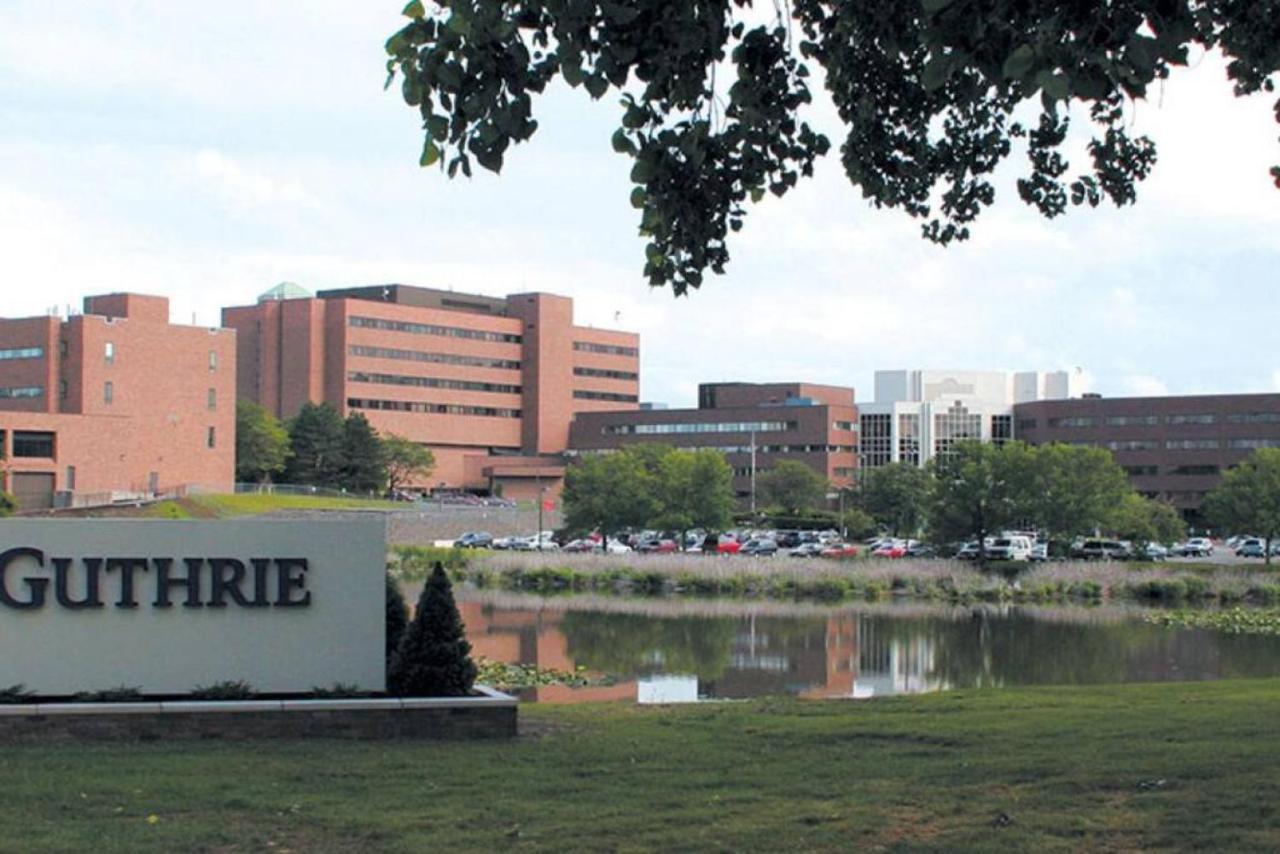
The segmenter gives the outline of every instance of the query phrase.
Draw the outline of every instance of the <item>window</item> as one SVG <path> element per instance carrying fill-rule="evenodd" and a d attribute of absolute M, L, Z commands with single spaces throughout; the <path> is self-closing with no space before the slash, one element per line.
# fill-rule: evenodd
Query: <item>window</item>
<path fill-rule="evenodd" d="M 639 352 L 637 348 L 623 346 L 599 344 L 592 342 L 587 342 L 575 341 L 573 347 L 575 351 L 629 357 L 638 357 Z"/>
<path fill-rule="evenodd" d="M 921 460 L 920 419 L 919 414 L 900 414 L 898 418 L 898 458 L 900 462 L 919 465 Z"/>
<path fill-rule="evenodd" d="M 215 388 L 209 388 L 207 394 L 207 408 L 211 411 L 215 411 L 217 407 L 217 394 Z"/>
<path fill-rule="evenodd" d="M 1091 416 L 1073 416 L 1069 417 L 1050 418 L 1048 423 L 1050 428 L 1085 428 L 1096 427 L 1098 424 L 1098 418 Z"/>
<path fill-rule="evenodd" d="M 859 452 L 863 468 L 874 468 L 888 465 L 892 460 L 892 414 L 865 414 L 860 417 L 861 434 Z"/>
<path fill-rule="evenodd" d="M 852 467 L 834 467 L 833 472 L 834 476 L 839 477 L 851 478 L 855 476 L 856 470 Z"/>
<path fill-rule="evenodd" d="M 949 410 L 934 415 L 934 444 L 935 452 L 939 457 L 948 454 L 952 445 L 961 440 L 981 440 L 982 414 L 972 413 L 960 402 L 956 402 Z"/>
<path fill-rule="evenodd" d="M 994 415 L 991 419 L 991 438 L 993 443 L 997 445 L 1001 445 L 1009 441 L 1013 438 L 1013 419 L 1011 415 Z"/>
<path fill-rule="evenodd" d="M 354 409 L 395 411 L 432 414 L 471 415 L 485 417 L 521 418 L 521 410 L 517 409 L 471 406 L 451 404 L 441 404 L 425 402 L 348 398 L 347 405 Z"/>
<path fill-rule="evenodd" d="M 109 341 L 105 343 L 104 350 L 104 359 L 107 364 L 114 364 L 115 350 L 113 342 Z"/>
<path fill-rule="evenodd" d="M 601 369 L 584 367 L 576 367 L 572 370 L 575 376 L 607 378 L 621 380 L 638 380 L 638 374 L 634 372 Z"/>
<path fill-rule="evenodd" d="M 1117 440 L 1105 442 L 1105 447 L 1113 451 L 1142 451 L 1155 450 L 1158 444 L 1152 440 Z"/>
<path fill-rule="evenodd" d="M 1035 430 L 1038 426 L 1038 420 L 1035 418 L 1022 418 L 1017 421 L 1017 429 L 1019 433 L 1030 430 Z"/>
<path fill-rule="evenodd" d="M 520 394 L 523 388 L 518 385 L 403 375 L 359 372 L 348 372 L 348 380 L 354 382 L 450 389 L 495 393 Z"/>
<path fill-rule="evenodd" d="M 581 390 L 575 390 L 572 395 L 576 399 L 621 402 L 638 402 L 638 396 L 634 395 L 608 392 L 591 391 Z"/>
<path fill-rule="evenodd" d="M 216 370 L 218 365 L 218 359 L 217 352 L 213 350 L 210 350 L 208 356 L 208 362 L 209 370 Z"/>
<path fill-rule="evenodd" d="M 1170 425 L 1203 424 L 1214 424 L 1216 421 L 1216 416 L 1211 414 L 1177 414 L 1167 416 L 1166 423 Z"/>
<path fill-rule="evenodd" d="M 1158 467 L 1154 465 L 1136 465 L 1132 466 L 1123 466 L 1124 470 L 1128 476 L 1154 476 L 1158 474 Z"/>
<path fill-rule="evenodd" d="M 1183 465 L 1172 468 L 1168 474 L 1180 476 L 1211 476 L 1219 474 L 1219 467 L 1215 465 Z"/>
<path fill-rule="evenodd" d="M 354 345 L 348 348 L 350 355 L 364 357 L 416 361 L 429 363 L 452 364 L 486 368 L 517 370 L 521 369 L 521 361 L 515 360 L 419 351 L 400 349 Z"/>
<path fill-rule="evenodd" d="M 853 431 L 854 427 L 853 423 L 848 421 L 835 421 L 833 424 L 833 429 L 844 431 Z"/>
<path fill-rule="evenodd" d="M 1219 440 L 1213 439 L 1183 439 L 1181 440 L 1168 440 L 1165 444 L 1166 449 L 1175 450 L 1189 450 L 1212 449 L 1220 448 L 1221 444 Z"/>
<path fill-rule="evenodd" d="M 54 458 L 55 436 L 54 432 L 34 431 L 14 431 L 12 453 L 15 458 Z"/>
<path fill-rule="evenodd" d="M 207 447 L 211 449 L 216 447 L 216 428 L 212 426 L 207 428 Z"/>
<path fill-rule="evenodd" d="M 31 359 L 42 358 L 44 355 L 44 348 L 38 347 L 32 347 L 18 348 L 0 349 L 0 360 Z"/>
<path fill-rule="evenodd" d="M 1227 446 L 1232 449 L 1242 449 L 1249 450 L 1263 448 L 1269 448 L 1280 447 L 1280 438 L 1243 438 L 1239 439 L 1230 439 Z"/>
<path fill-rule="evenodd" d="M 1153 426 L 1159 424 L 1159 417 L 1155 415 L 1120 415 L 1106 417 L 1105 422 L 1108 426 Z"/>
<path fill-rule="evenodd" d="M 636 424 L 632 423 L 607 425 L 601 429 L 604 435 L 641 435 L 707 433 L 762 433 L 790 431 L 798 428 L 798 422 L 770 421 L 750 422 L 671 423 L 665 424 Z"/>
<path fill-rule="evenodd" d="M 10 399 L 39 398 L 43 396 L 43 386 L 22 386 L 20 387 L 0 387 L 0 399 Z"/>
<path fill-rule="evenodd" d="M 349 326 L 357 328 L 366 328 L 405 333 L 451 337 L 506 343 L 522 343 L 521 335 L 428 324 L 415 323 L 357 316 L 351 316 L 349 320 Z"/>
<path fill-rule="evenodd" d="M 1225 417 L 1228 423 L 1246 424 L 1259 423 L 1280 423 L 1280 412 L 1255 412 L 1251 413 L 1240 413 L 1230 414 Z"/>
<path fill-rule="evenodd" d="M 66 380 L 59 380 L 58 388 L 59 392 L 59 399 L 65 399 L 68 397 L 68 384 Z"/>
<path fill-rule="evenodd" d="M 108 405 L 112 405 L 114 398 L 114 389 L 112 381 L 105 381 L 103 389 L 103 395 L 104 403 Z"/>
<path fill-rule="evenodd" d="M 74 491 L 76 488 L 76 467 L 70 465 L 66 467 L 65 483 L 64 488 L 68 491 Z"/>

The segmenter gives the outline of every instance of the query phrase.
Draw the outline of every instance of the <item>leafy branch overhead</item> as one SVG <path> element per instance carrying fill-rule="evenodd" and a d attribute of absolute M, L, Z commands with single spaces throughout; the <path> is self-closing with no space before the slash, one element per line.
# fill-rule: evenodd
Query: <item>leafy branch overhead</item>
<path fill-rule="evenodd" d="M 832 146 L 799 117 L 811 98 L 808 63 L 817 63 L 848 132 L 838 150 L 847 176 L 875 206 L 901 208 L 923 222 L 923 236 L 941 244 L 969 237 L 969 225 L 995 198 L 990 174 L 1020 140 L 1029 160 L 1017 185 L 1020 198 L 1051 218 L 1073 205 L 1128 204 L 1155 162 L 1156 144 L 1145 136 L 1130 136 L 1124 121 L 1125 100 L 1146 98 L 1150 86 L 1187 61 L 1191 50 L 1221 49 L 1237 96 L 1273 90 L 1280 63 L 1280 0 L 1114 0 L 1105 4 L 1065 0 L 799 0 L 754 10 L 752 0 L 444 0 L 429 4 L 414 0 L 403 9 L 410 22 L 387 41 L 389 86 L 399 74 L 403 98 L 421 112 L 426 134 L 420 164 L 470 176 L 473 163 L 498 173 L 510 146 L 530 139 L 537 129 L 532 102 L 556 77 L 598 99 L 616 91 L 622 112 L 611 146 L 633 159 L 631 204 L 640 211 L 640 233 L 648 239 L 644 272 L 652 285 L 670 285 L 677 296 L 701 285 L 706 270 L 724 273 L 729 232 L 741 229 L 748 202 L 790 190 Z M 1072 101 L 1084 105 L 1094 129 L 1087 167 L 1073 174 L 1064 154 Z M 1030 125 L 1015 118 L 1015 110 L 1029 101 L 1040 113 Z"/>

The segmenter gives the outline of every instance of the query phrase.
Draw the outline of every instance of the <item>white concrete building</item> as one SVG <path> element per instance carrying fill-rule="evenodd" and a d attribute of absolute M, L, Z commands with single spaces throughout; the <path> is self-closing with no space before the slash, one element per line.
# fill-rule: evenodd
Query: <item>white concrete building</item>
<path fill-rule="evenodd" d="M 898 461 L 922 466 L 958 440 L 969 439 L 1000 443 L 1017 437 L 1012 408 L 1017 403 L 1080 397 L 1083 392 L 1083 373 L 1078 368 L 1073 372 L 1030 372 L 899 370 L 875 372 L 875 402 L 858 404 L 860 419 L 859 467 L 865 470 Z"/>

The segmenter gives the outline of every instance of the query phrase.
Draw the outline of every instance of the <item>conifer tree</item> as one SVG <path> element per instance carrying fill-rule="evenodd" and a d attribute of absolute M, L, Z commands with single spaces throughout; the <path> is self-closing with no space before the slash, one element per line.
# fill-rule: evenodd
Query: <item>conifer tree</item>
<path fill-rule="evenodd" d="M 394 655 L 402 639 L 408 624 L 408 607 L 400 588 L 389 571 L 386 576 L 386 593 L 385 658 L 386 666 L 389 672 Z"/>
<path fill-rule="evenodd" d="M 288 424 L 292 455 L 287 465 L 285 476 L 286 483 L 332 487 L 339 486 L 345 464 L 343 455 L 344 443 L 344 423 L 336 409 L 326 402 L 318 405 L 308 402 Z"/>
<path fill-rule="evenodd" d="M 469 693 L 477 675 L 477 667 L 470 657 L 471 646 L 465 638 L 464 627 L 453 596 L 451 585 L 442 563 L 437 562 L 423 589 L 414 615 L 395 654 L 388 680 L 390 692 L 400 696 L 461 696 Z"/>
<path fill-rule="evenodd" d="M 360 493 L 380 492 L 385 488 L 387 480 L 386 461 L 382 443 L 377 433 L 362 413 L 353 413 L 346 419 L 343 432 L 343 454 L 344 466 L 340 483 L 343 488 Z"/>

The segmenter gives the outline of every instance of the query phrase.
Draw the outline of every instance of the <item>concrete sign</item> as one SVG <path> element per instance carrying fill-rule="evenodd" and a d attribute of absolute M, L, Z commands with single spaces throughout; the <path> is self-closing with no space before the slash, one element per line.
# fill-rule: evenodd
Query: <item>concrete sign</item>
<path fill-rule="evenodd" d="M 340 682 L 373 691 L 384 690 L 385 572 L 385 523 L 379 516 L 367 519 L 199 522 L 126 520 L 0 520 L 0 689 L 20 683 L 43 695 L 58 695 L 123 686 L 141 687 L 146 694 L 186 693 L 197 686 L 242 679 L 258 692 L 298 693 Z"/>

